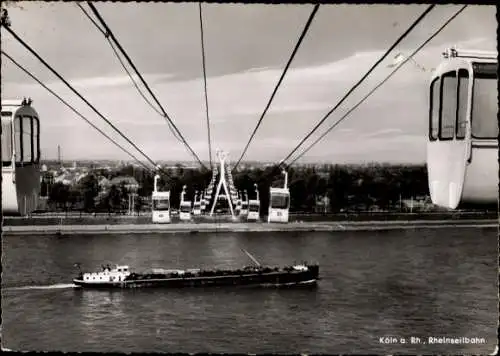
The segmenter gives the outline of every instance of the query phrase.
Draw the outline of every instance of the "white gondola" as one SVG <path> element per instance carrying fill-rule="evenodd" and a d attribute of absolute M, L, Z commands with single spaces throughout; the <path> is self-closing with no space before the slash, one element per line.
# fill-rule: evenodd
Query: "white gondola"
<path fill-rule="evenodd" d="M 31 100 L 1 100 L 1 145 L 2 167 L 2 209 L 4 215 L 28 215 L 37 208 L 41 188 L 40 171 L 40 135 L 39 116 L 31 104 Z"/>
<path fill-rule="evenodd" d="M 198 191 L 196 191 L 195 194 L 194 198 L 192 214 L 195 216 L 197 216 L 201 215 L 201 196 L 199 201 L 197 198 L 198 198 Z"/>
<path fill-rule="evenodd" d="M 161 177 L 157 174 L 154 178 L 154 189 L 152 195 L 152 223 L 171 223 L 170 206 L 170 191 L 158 191 L 157 181 Z"/>
<path fill-rule="evenodd" d="M 247 219 L 249 221 L 258 221 L 260 217 L 260 201 L 259 196 L 258 185 L 254 184 L 256 195 L 256 199 L 249 200 L 248 214 Z"/>
<path fill-rule="evenodd" d="M 206 189 L 204 195 L 205 207 L 205 211 L 208 208 L 212 199 L 212 195 L 211 192 L 213 189 L 212 187 L 212 190 L 209 189 L 210 187 Z"/>
<path fill-rule="evenodd" d="M 246 190 L 242 193 L 241 207 L 240 209 L 239 216 L 246 217 L 248 214 L 248 194 Z"/>
<path fill-rule="evenodd" d="M 200 209 L 202 215 L 205 211 L 207 206 L 208 206 L 208 202 L 206 198 L 207 194 L 206 195 L 206 190 L 202 192 L 200 196 L 201 199 L 200 204 Z"/>
<path fill-rule="evenodd" d="M 427 151 L 427 163 L 429 187 L 432 202 L 439 206 L 451 209 L 466 205 L 479 205 L 498 204 L 498 123 L 497 118 L 498 106 L 497 71 L 498 65 L 496 52 L 464 51 L 453 48 L 444 53 L 444 59 L 432 74 L 430 89 L 429 132 Z"/>
<path fill-rule="evenodd" d="M 287 184 L 287 180 L 288 176 L 286 171 L 281 172 L 285 175 L 284 184 L 284 188 L 270 187 L 270 194 L 268 216 L 268 222 L 271 223 L 271 222 L 288 223 L 289 217 L 290 197 L 290 193 Z"/>
<path fill-rule="evenodd" d="M 180 205 L 179 212 L 179 217 L 181 221 L 187 221 L 191 220 L 192 203 L 189 201 L 184 200 L 186 186 L 184 184 L 183 189 L 181 195 Z"/>
<path fill-rule="evenodd" d="M 241 202 L 240 192 L 239 191 L 236 192 L 235 209 L 235 215 L 238 216 L 239 216 L 241 209 L 242 200 Z"/>

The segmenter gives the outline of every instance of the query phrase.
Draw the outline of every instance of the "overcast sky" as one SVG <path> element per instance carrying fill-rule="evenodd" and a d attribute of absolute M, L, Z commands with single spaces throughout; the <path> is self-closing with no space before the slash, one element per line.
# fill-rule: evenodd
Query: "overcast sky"
<path fill-rule="evenodd" d="M 429 5 L 322 5 L 245 157 L 252 160 L 279 161 L 298 143 Z M 312 9 L 313 5 L 283 5 L 203 4 L 203 12 L 209 108 L 213 147 L 227 150 L 234 161 L 239 157 L 275 86 Z M 153 111 L 139 95 L 116 58 L 105 38 L 74 3 L 19 2 L 8 6 L 12 28 L 138 146 L 154 160 L 191 160 L 190 153 L 171 134 L 163 118 Z M 208 159 L 208 150 L 202 68 L 198 3 L 117 3 L 94 3 L 115 35 L 146 79 L 170 116 L 197 154 L 204 160 Z M 430 74 L 409 63 L 303 158 L 301 162 L 397 162 L 420 163 L 425 161 L 427 126 L 427 97 Z M 30 96 L 41 117 L 41 145 L 43 159 L 57 158 L 57 145 L 61 146 L 64 159 L 105 158 L 128 159 L 127 156 L 2 56 L 2 100 Z M 437 65 L 445 48 L 452 45 L 476 49 L 496 50 L 496 8 L 492 6 L 470 6 L 414 58 L 422 66 L 430 69 Z M 441 5 L 436 7 L 406 39 L 327 121 L 308 142 L 317 137 L 391 71 L 387 66 L 398 52 L 410 53 L 423 42 L 461 6 Z M 30 70 L 111 136 L 119 136 L 3 29 L 1 48 Z"/>

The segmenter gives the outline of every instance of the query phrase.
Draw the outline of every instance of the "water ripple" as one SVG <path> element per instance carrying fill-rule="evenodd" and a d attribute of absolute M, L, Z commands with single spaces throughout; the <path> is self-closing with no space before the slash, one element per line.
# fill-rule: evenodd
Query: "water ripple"
<path fill-rule="evenodd" d="M 286 233 L 260 234 L 134 235 L 78 236 L 62 239 L 50 235 L 8 236 L 3 237 L 2 314 L 2 345 L 14 350 L 53 350 L 67 352 L 208 352 L 277 353 L 430 353 L 488 354 L 494 349 L 498 314 L 497 289 L 497 233 L 495 229 L 461 229 L 358 232 Z M 69 283 L 75 272 L 72 264 L 79 261 L 85 269 L 94 269 L 107 262 L 126 263 L 139 269 L 153 267 L 240 267 L 251 263 L 240 248 L 246 248 L 264 264 L 281 265 L 304 260 L 314 260 L 320 262 L 322 279 L 317 289 L 297 290 L 251 289 L 142 290 L 92 291 L 76 289 Z M 387 345 L 379 343 L 379 338 L 390 335 L 405 337 L 451 336 L 485 337 L 487 345 Z"/>

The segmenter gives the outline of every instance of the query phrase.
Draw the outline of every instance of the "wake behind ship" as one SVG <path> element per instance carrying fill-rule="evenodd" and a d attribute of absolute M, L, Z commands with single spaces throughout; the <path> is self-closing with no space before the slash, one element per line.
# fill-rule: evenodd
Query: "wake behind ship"
<path fill-rule="evenodd" d="M 128 266 L 103 267 L 102 271 L 85 273 L 80 272 L 79 276 L 72 281 L 78 287 L 95 289 L 130 288 L 158 287 L 169 288 L 201 287 L 216 286 L 273 286 L 282 287 L 315 285 L 319 275 L 319 266 L 305 263 L 282 268 L 274 267 L 252 266 L 234 270 L 204 270 L 196 269 L 178 270 L 156 269 L 146 273 L 131 273 Z"/>

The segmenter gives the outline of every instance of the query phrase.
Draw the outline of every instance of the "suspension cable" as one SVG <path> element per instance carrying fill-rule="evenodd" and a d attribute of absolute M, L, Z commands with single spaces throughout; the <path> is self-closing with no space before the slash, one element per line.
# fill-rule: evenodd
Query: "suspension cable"
<path fill-rule="evenodd" d="M 363 76 L 344 96 L 315 126 L 300 142 L 281 162 L 284 162 L 290 158 L 297 150 L 323 123 L 347 98 L 368 76 L 389 54 L 423 19 L 436 5 L 433 4 L 428 7 L 414 22 L 396 41 L 375 63 Z"/>
<path fill-rule="evenodd" d="M 129 70 L 127 68 L 121 57 L 117 51 L 112 41 L 108 38 L 106 38 L 108 42 L 116 57 L 120 63 L 122 67 L 129 77 L 137 90 L 146 103 L 151 107 L 151 109 L 161 116 L 163 116 L 161 112 L 156 108 L 154 106 L 148 99 L 140 88 L 137 82 L 133 77 Z M 182 141 L 177 134 L 173 129 L 170 123 L 170 122 L 167 121 L 168 126 L 175 138 L 181 142 L 183 142 Z"/>
<path fill-rule="evenodd" d="M 98 127 L 90 121 L 83 115 L 60 96 L 42 82 L 33 74 L 15 60 L 8 54 L 5 51 L 1 50 L 1 54 L 2 54 L 7 58 L 15 65 L 30 77 L 64 104 L 76 114 L 90 125 L 96 130 L 110 141 L 128 155 L 148 170 L 151 171 L 153 170 L 145 164 L 136 157 L 104 132 Z"/>
<path fill-rule="evenodd" d="M 2 21 L 2 26 L 21 44 L 41 62 L 56 76 L 74 93 L 82 100 L 98 115 L 107 123 L 129 143 L 149 161 L 153 166 L 157 166 L 155 162 L 139 148 L 124 134 L 104 116 L 86 99 L 70 84 L 51 66 L 34 50 L 23 40 L 8 26 Z"/>
<path fill-rule="evenodd" d="M 308 31 L 311 24 L 319 8 L 320 4 L 316 4 L 313 9 L 300 36 L 286 65 L 279 80 L 276 85 L 270 98 L 267 104 L 258 121 L 258 122 L 251 135 L 240 157 L 234 166 L 232 170 L 233 172 L 239 164 L 244 156 L 258 129 L 273 100 L 275 95 L 285 76 L 289 67 L 295 56 L 305 36 Z"/>
<path fill-rule="evenodd" d="M 120 44 L 102 17 L 93 4 L 89 0 L 88 4 L 91 9 L 102 25 L 105 29 L 107 37 L 111 37 L 111 38 L 125 58 L 129 64 L 134 70 L 151 96 L 152 96 L 158 106 L 161 110 L 164 118 L 169 122 L 182 140 L 184 144 L 200 164 L 203 168 L 207 168 L 205 166 L 198 156 L 193 150 L 182 135 L 177 127 L 173 122 L 169 116 L 152 91 L 147 83 L 126 52 Z"/>
<path fill-rule="evenodd" d="M 160 115 L 162 115 L 160 111 L 156 108 L 152 104 L 139 87 L 138 84 L 126 66 L 121 57 L 117 51 L 115 47 L 109 38 L 107 38 L 107 40 L 114 53 L 116 57 L 119 61 L 122 67 L 127 74 L 131 80 L 134 86 L 144 100 L 151 108 L 153 110 Z"/>
<path fill-rule="evenodd" d="M 77 3 L 77 5 L 85 15 L 94 25 L 98 30 L 102 34 L 105 36 L 115 56 L 130 79 L 136 89 L 141 96 L 148 105 L 154 111 L 159 115 L 163 117 L 163 115 L 151 102 L 145 95 L 132 75 L 126 66 L 118 52 L 113 43 L 109 38 L 106 33 L 95 21 L 80 3 Z M 181 142 L 182 141 L 178 136 L 168 121 L 167 122 L 168 126 L 175 138 Z"/>
<path fill-rule="evenodd" d="M 379 88 L 393 76 L 401 67 L 409 61 L 424 47 L 435 37 L 452 21 L 469 5 L 465 5 L 461 8 L 452 16 L 437 30 L 425 41 L 411 54 L 407 57 L 384 79 L 378 84 L 365 96 L 354 106 L 347 112 L 325 132 L 315 141 L 310 145 L 298 156 L 287 166 L 291 166 L 329 133 L 353 111 L 359 106 L 370 96 Z"/>
<path fill-rule="evenodd" d="M 99 31 L 103 35 L 106 37 L 107 37 L 107 35 L 106 31 L 101 28 L 97 23 L 89 14 L 79 2 L 76 3 L 76 4 L 81 10 L 85 15 L 94 25 Z"/>
<path fill-rule="evenodd" d="M 205 57 L 204 38 L 203 25 L 202 6 L 200 1 L 199 4 L 199 15 L 200 25 L 201 41 L 202 59 L 203 71 L 205 100 L 206 116 L 207 128 L 208 140 L 209 156 L 210 168 L 213 169 L 212 158 L 211 138 L 211 134 L 209 116 L 208 100 L 207 87 L 206 68 Z"/>

